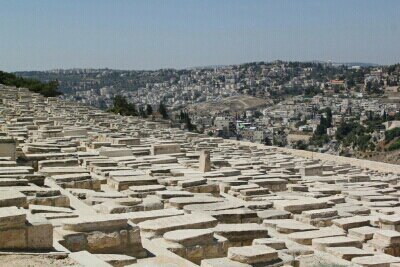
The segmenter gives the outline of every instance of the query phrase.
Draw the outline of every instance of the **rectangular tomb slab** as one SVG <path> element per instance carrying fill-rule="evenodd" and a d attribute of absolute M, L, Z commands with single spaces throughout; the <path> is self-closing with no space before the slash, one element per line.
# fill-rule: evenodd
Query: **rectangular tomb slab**
<path fill-rule="evenodd" d="M 18 209 L 17 207 L 3 207 L 5 208 L 0 208 L 0 229 L 16 228 L 24 226 L 26 221 L 26 211 L 22 209 Z"/>
<path fill-rule="evenodd" d="M 218 219 L 219 223 L 254 223 L 254 222 L 258 223 L 259 219 L 255 211 L 245 208 L 238 208 L 236 209 L 218 210 L 206 212 L 205 213 L 210 215 L 215 218 Z"/>
<path fill-rule="evenodd" d="M 352 237 L 358 239 L 363 242 L 364 242 L 373 238 L 374 234 L 380 229 L 369 226 L 366 226 L 362 227 L 349 229 L 348 234 L 349 237 Z"/>
<path fill-rule="evenodd" d="M 92 230 L 94 231 L 80 232 L 62 229 L 56 229 L 57 233 L 62 236 L 62 240 L 60 240 L 60 244 L 62 245 L 72 252 L 86 250 L 91 253 L 102 254 L 106 253 L 115 254 L 123 254 L 140 258 L 146 256 L 146 251 L 142 248 L 140 230 L 138 226 L 133 224 L 126 224 L 126 227 L 122 228 L 117 227 L 103 228 L 96 227 Z"/>
<path fill-rule="evenodd" d="M 393 215 L 381 216 L 380 215 L 379 222 L 380 228 L 387 230 L 395 230 L 400 231 L 400 215 L 396 214 Z"/>
<path fill-rule="evenodd" d="M 356 239 L 343 236 L 338 236 L 336 237 L 329 237 L 314 239 L 312 241 L 312 246 L 317 249 L 322 251 L 326 251 L 326 248 L 331 247 L 354 247 L 359 248 L 363 247 L 360 241 Z"/>
<path fill-rule="evenodd" d="M 356 216 L 352 217 L 344 218 L 332 220 L 333 224 L 347 231 L 352 228 L 356 228 L 370 225 L 370 222 L 368 218 L 360 216 Z"/>
<path fill-rule="evenodd" d="M 125 148 L 117 148 L 105 147 L 101 147 L 99 150 L 99 155 L 102 156 L 113 157 L 132 156 L 133 154 L 131 149 Z"/>
<path fill-rule="evenodd" d="M 236 247 L 232 247 L 228 249 L 228 257 L 230 260 L 237 261 L 242 263 L 253 264 L 273 261 L 278 259 L 278 254 L 276 250 L 272 248 L 262 245 L 251 245 L 253 246 Z"/>
<path fill-rule="evenodd" d="M 268 232 L 267 228 L 255 223 L 242 223 L 240 224 L 218 224 L 214 229 L 215 233 L 226 238 L 231 241 L 235 241 L 252 240 L 258 238 L 268 237 Z"/>
<path fill-rule="evenodd" d="M 170 198 L 167 205 L 181 209 L 188 205 L 206 204 L 210 203 L 214 203 L 223 202 L 223 199 L 210 196 L 206 196 L 202 195 L 201 196 L 183 197 Z"/>
<path fill-rule="evenodd" d="M 26 205 L 27 199 L 27 197 L 25 195 L 18 191 L 14 190 L 9 190 L 11 189 L 6 190 L 1 189 L 0 192 L 0 207 L 5 207 L 14 206 L 21 207 L 25 205 Z"/>
<path fill-rule="evenodd" d="M 337 210 L 332 208 L 327 208 L 329 209 L 321 209 L 315 210 L 303 211 L 302 214 L 304 217 L 312 219 L 319 218 L 325 218 L 337 216 L 338 214 Z"/>
<path fill-rule="evenodd" d="M 274 201 L 274 207 L 279 210 L 283 210 L 288 211 L 292 213 L 298 214 L 303 212 L 304 211 L 329 208 L 328 207 L 328 205 L 326 201 L 321 201 L 316 199 L 308 198 L 310 199 L 290 200 L 280 200 Z"/>
<path fill-rule="evenodd" d="M 119 176 L 111 177 L 109 178 L 107 184 L 119 191 L 125 190 L 129 188 L 131 186 L 152 185 L 158 185 L 157 178 L 147 175 L 143 175 L 141 176 Z"/>
<path fill-rule="evenodd" d="M 40 173 L 46 175 L 51 176 L 67 174 L 84 174 L 88 172 L 87 170 L 81 167 L 45 167 L 40 170 Z"/>
<path fill-rule="evenodd" d="M 270 220 L 271 219 L 287 219 L 291 218 L 291 213 L 283 210 L 276 210 L 270 209 L 272 210 L 265 210 L 257 212 L 257 216 L 262 219 Z"/>
<path fill-rule="evenodd" d="M 252 243 L 254 245 L 264 245 L 275 249 L 278 250 L 287 249 L 285 241 L 282 240 L 277 238 L 257 238 L 259 239 L 254 239 Z"/>
<path fill-rule="evenodd" d="M 180 153 L 181 151 L 180 145 L 178 144 L 153 144 L 151 147 L 151 155 L 155 155 L 168 154 Z"/>
<path fill-rule="evenodd" d="M 276 220 L 264 220 L 263 223 L 266 226 L 274 227 L 278 232 L 288 234 L 296 232 L 311 231 L 319 229 L 309 224 L 304 223 L 291 219 L 284 219 L 278 220 L 280 219 Z"/>
<path fill-rule="evenodd" d="M 9 250 L 48 250 L 53 248 L 53 228 L 51 224 L 41 216 L 39 217 L 32 215 L 27 218 L 26 223 L 22 224 L 22 217 L 18 217 L 19 224 L 14 225 L 8 229 L 0 229 L 0 249 Z"/>
<path fill-rule="evenodd" d="M 399 232 L 392 230 L 378 230 L 374 235 L 372 241 L 377 244 L 379 244 L 382 246 L 390 246 L 394 245 L 396 246 L 400 246 L 400 232 Z"/>
<path fill-rule="evenodd" d="M 369 256 L 363 257 L 356 257 L 352 259 L 352 262 L 361 266 L 368 267 L 391 267 L 393 263 L 400 263 L 400 259 L 399 257 L 395 257 L 388 255 L 384 254 L 380 254 L 380 255 Z"/>
<path fill-rule="evenodd" d="M 351 261 L 352 259 L 356 257 L 373 256 L 373 253 L 354 247 L 329 247 L 325 249 L 328 253 L 332 254 L 337 257 L 347 260 Z"/>
<path fill-rule="evenodd" d="M 73 231 L 79 232 L 102 231 L 106 231 L 110 229 L 113 230 L 127 228 L 127 219 L 123 218 L 114 217 L 103 215 L 97 215 L 93 216 L 89 216 L 63 220 L 63 229 Z"/>
<path fill-rule="evenodd" d="M 163 235 L 164 239 L 170 242 L 178 243 L 184 246 L 191 246 L 203 244 L 211 243 L 213 238 L 213 233 L 212 229 L 187 229 L 183 230 L 176 230 L 168 232 Z"/>
<path fill-rule="evenodd" d="M 16 158 L 16 141 L 12 138 L 3 137 L 1 138 L 0 139 L 0 157 L 10 157 L 11 160 L 15 160 Z"/>
<path fill-rule="evenodd" d="M 207 183 L 207 179 L 201 178 L 194 178 L 185 180 L 181 181 L 178 181 L 178 185 L 182 187 L 183 188 L 191 187 L 205 184 Z"/>
<path fill-rule="evenodd" d="M 312 231 L 302 232 L 292 233 L 288 235 L 288 238 L 298 243 L 305 245 L 311 245 L 313 239 L 328 237 L 341 236 L 345 236 L 345 232 L 343 230 L 334 228 L 332 227 L 326 227 L 328 228 L 323 228 L 318 230 Z"/>
<path fill-rule="evenodd" d="M 323 166 L 321 165 L 308 165 L 310 166 L 305 166 L 300 168 L 300 173 L 302 177 L 311 176 L 322 176 L 323 172 Z"/>
<path fill-rule="evenodd" d="M 194 196 L 194 194 L 190 192 L 184 191 L 179 191 L 167 190 L 163 190 L 165 191 L 160 191 L 156 192 L 156 195 L 162 199 L 169 199 L 177 197 L 190 197 Z"/>
<path fill-rule="evenodd" d="M 145 221 L 138 224 L 142 232 L 150 237 L 160 236 L 165 233 L 171 231 L 181 229 L 189 229 L 210 228 L 214 227 L 218 223 L 216 219 L 210 216 L 202 215 L 183 215 L 181 216 L 176 216 Z"/>
<path fill-rule="evenodd" d="M 123 218 L 126 218 L 136 224 L 149 220 L 151 220 L 175 216 L 184 215 L 184 213 L 182 210 L 178 210 L 174 208 L 167 208 L 169 209 L 155 210 L 133 212 L 123 213 L 119 215 Z"/>

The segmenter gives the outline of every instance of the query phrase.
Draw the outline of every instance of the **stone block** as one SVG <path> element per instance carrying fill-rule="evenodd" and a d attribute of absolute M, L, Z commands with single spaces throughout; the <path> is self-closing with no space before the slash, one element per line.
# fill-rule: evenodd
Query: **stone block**
<path fill-rule="evenodd" d="M 16 158 L 16 141 L 12 138 L 5 137 L 1 137 L 0 140 L 0 157 L 8 157 L 12 160 L 15 160 Z"/>
<path fill-rule="evenodd" d="M 326 248 L 326 250 L 327 252 L 332 254 L 337 257 L 341 258 L 345 260 L 351 261 L 352 259 L 356 257 L 373 256 L 373 253 L 354 247 L 330 247 Z"/>
<path fill-rule="evenodd" d="M 26 195 L 22 194 L 21 192 L 10 189 L 8 190 L 0 190 L 0 207 L 8 207 L 12 206 L 23 207 L 25 206 L 27 202 L 27 198 Z"/>
<path fill-rule="evenodd" d="M 367 218 L 360 216 L 353 216 L 355 217 L 350 217 L 346 218 L 336 219 L 332 221 L 333 224 L 347 231 L 352 228 L 357 228 L 370 225 L 370 220 Z"/>
<path fill-rule="evenodd" d="M 333 237 L 329 237 L 313 239 L 312 242 L 312 246 L 317 249 L 325 252 L 328 247 L 352 247 L 361 248 L 362 246 L 361 242 L 358 240 L 353 238 L 342 236 L 337 236 Z"/>
<path fill-rule="evenodd" d="M 251 264 L 261 263 L 273 261 L 278 259 L 278 254 L 276 250 L 272 248 L 262 245 L 251 245 L 253 246 L 236 247 L 232 247 L 228 249 L 228 257 L 230 260 L 237 261 L 242 263 Z"/>
<path fill-rule="evenodd" d="M 0 208 L 0 230 L 12 228 L 20 228 L 25 226 L 26 218 L 26 211 L 22 209 L 18 209 L 17 207 L 3 207 L 5 208 Z"/>
<path fill-rule="evenodd" d="M 151 155 L 157 155 L 170 154 L 179 153 L 181 152 L 181 148 L 179 144 L 152 144 L 150 149 Z"/>
<path fill-rule="evenodd" d="M 128 226 L 127 219 L 123 218 L 118 218 L 101 215 L 97 215 L 93 216 L 88 216 L 70 219 L 63 220 L 63 229 L 66 230 L 78 232 L 104 231 L 122 229 L 126 228 Z"/>
<path fill-rule="evenodd" d="M 200 153 L 199 164 L 199 171 L 202 172 L 207 172 L 211 171 L 210 153 L 210 152 L 206 150 L 202 150 Z"/>

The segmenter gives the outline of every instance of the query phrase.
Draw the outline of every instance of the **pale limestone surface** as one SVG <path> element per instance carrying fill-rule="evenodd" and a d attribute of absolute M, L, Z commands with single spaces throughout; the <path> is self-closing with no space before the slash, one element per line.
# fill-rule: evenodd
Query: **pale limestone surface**
<path fill-rule="evenodd" d="M 263 245 L 251 245 L 253 246 L 236 247 L 232 247 L 228 249 L 228 257 L 229 259 L 243 263 L 251 264 L 258 263 L 267 262 L 278 259 L 278 254 L 276 250 Z"/>
<path fill-rule="evenodd" d="M 326 263 L 347 266 L 388 266 L 399 263 L 400 249 L 399 166 L 283 148 L 269 147 L 259 144 L 213 138 L 172 128 L 169 121 L 120 116 L 55 98 L 46 98 L 22 88 L 10 88 L 0 85 L 0 155 L 0 183 L 0 247 L 12 253 L 42 253 L 47 256 L 58 253 L 68 256 L 67 248 L 71 255 L 87 265 L 97 261 L 97 266 L 168 266 L 171 262 L 175 266 L 276 266 L 289 265 L 311 266 Z"/>

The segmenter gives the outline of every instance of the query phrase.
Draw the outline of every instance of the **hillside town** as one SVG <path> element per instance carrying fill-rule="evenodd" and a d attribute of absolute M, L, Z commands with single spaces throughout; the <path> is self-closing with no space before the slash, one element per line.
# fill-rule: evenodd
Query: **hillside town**
<path fill-rule="evenodd" d="M 26 72 L 17 74 L 30 78 L 37 78 L 43 81 L 57 80 L 61 89 L 64 93 L 63 99 L 90 105 L 107 110 L 112 106 L 115 95 L 121 95 L 140 109 L 150 105 L 155 110 L 161 102 L 166 106 L 170 114 L 169 118 L 184 128 L 189 128 L 182 122 L 181 115 L 182 111 L 189 117 L 195 131 L 217 137 L 261 143 L 363 158 L 399 163 L 399 155 L 396 151 L 400 146 L 399 134 L 389 140 L 384 137 L 386 132 L 400 127 L 400 93 L 399 89 L 400 73 L 400 65 L 378 66 L 334 63 L 330 62 L 291 62 L 276 61 L 268 63 L 261 62 L 238 65 L 180 70 L 169 69 L 154 71 L 129 71 L 84 69 L 58 70 L 43 72 Z M 325 119 L 329 117 L 328 125 L 322 125 Z M 347 126 L 358 131 L 345 130 Z"/>

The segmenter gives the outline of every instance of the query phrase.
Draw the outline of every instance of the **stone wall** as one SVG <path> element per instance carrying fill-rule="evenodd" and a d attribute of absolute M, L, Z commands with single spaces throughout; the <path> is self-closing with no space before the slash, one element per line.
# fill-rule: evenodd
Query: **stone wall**
<path fill-rule="evenodd" d="M 286 152 L 291 154 L 295 156 L 299 156 L 308 158 L 313 159 L 317 159 L 323 161 L 333 161 L 339 164 L 349 164 L 356 167 L 363 168 L 368 168 L 368 169 L 382 172 L 400 174 L 400 165 L 390 164 L 381 162 L 359 159 L 346 157 L 327 154 L 308 151 L 298 150 L 286 148 L 277 147 L 277 150 L 281 152 Z"/>
<path fill-rule="evenodd" d="M 361 159 L 352 158 L 321 153 L 302 150 L 297 150 L 288 148 L 280 147 L 273 147 L 278 150 L 276 151 L 288 153 L 295 156 L 303 157 L 311 159 L 315 159 L 323 161 L 331 161 L 335 162 L 339 164 L 349 164 L 356 167 L 363 168 L 367 168 L 371 170 L 388 173 L 400 174 L 400 165 L 391 164 L 380 162 Z M 229 142 L 249 146 L 255 146 L 259 148 L 271 148 L 270 146 L 266 146 L 262 144 L 258 144 L 249 142 L 230 140 L 225 141 Z"/>

